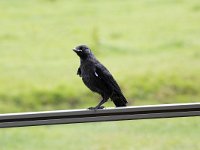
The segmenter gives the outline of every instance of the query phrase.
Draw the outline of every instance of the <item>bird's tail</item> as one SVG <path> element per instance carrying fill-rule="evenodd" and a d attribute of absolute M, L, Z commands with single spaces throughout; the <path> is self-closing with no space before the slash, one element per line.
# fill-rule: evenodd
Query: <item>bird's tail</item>
<path fill-rule="evenodd" d="M 125 97 L 124 98 L 123 94 L 119 93 L 121 94 L 117 93 L 113 93 L 111 97 L 112 100 L 116 107 L 121 107 L 126 106 L 128 102 L 127 101 Z"/>

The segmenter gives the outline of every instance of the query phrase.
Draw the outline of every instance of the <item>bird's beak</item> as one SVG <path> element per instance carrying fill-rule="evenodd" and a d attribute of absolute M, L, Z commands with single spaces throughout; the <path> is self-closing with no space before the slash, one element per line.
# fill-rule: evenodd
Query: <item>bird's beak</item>
<path fill-rule="evenodd" d="M 71 49 L 75 52 L 80 52 L 83 51 L 75 48 Z"/>
<path fill-rule="evenodd" d="M 75 48 L 71 49 L 75 52 L 78 50 Z"/>

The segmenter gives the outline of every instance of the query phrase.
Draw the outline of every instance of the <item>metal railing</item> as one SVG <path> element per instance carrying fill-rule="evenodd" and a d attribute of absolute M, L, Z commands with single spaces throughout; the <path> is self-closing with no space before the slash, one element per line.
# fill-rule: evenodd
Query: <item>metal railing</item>
<path fill-rule="evenodd" d="M 126 107 L 114 108 L 108 108 L 100 110 L 90 110 L 86 109 L 72 110 L 68 110 L 46 111 L 38 112 L 18 113 L 0 114 L 0 128 L 16 127 L 31 126 L 45 125 L 62 124 L 77 123 L 94 122 L 111 121 L 130 120 L 143 119 L 162 118 L 183 117 L 200 116 L 200 103 L 187 103 L 183 104 L 167 104 L 159 105 L 137 106 Z"/>

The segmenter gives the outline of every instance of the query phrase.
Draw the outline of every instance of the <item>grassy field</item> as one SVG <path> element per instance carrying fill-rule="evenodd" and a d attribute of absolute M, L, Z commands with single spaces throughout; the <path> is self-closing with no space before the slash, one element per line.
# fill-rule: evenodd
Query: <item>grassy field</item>
<path fill-rule="evenodd" d="M 188 102 L 194 102 L 199 101 L 200 91 L 200 32 L 199 28 L 200 24 L 200 4 L 198 0 L 185 0 L 163 1 L 157 0 L 125 1 L 98 1 L 78 0 L 67 2 L 63 0 L 28 0 L 24 1 L 6 0 L 1 0 L 0 3 L 0 57 L 0 112 L 13 112 L 58 109 L 75 108 L 83 108 L 96 104 L 99 97 L 90 92 L 83 84 L 79 77 L 75 75 L 79 62 L 79 58 L 70 50 L 75 46 L 81 43 L 87 44 L 92 48 L 99 59 L 106 65 L 116 78 L 129 101 L 129 105 L 137 105 L 161 103 Z M 111 102 L 106 106 L 113 106 Z"/>
<path fill-rule="evenodd" d="M 200 129 L 199 118 L 192 118 L 165 119 L 155 120 L 126 121 L 120 122 L 96 123 L 67 125 L 36 127 L 21 128 L 9 129 L 0 129 L 0 140 L 1 150 L 53 150 L 57 149 L 62 150 L 113 150 L 111 149 L 120 150 L 124 149 L 127 150 L 162 150 L 200 150 L 200 145 L 199 141 L 200 137 Z"/>
<path fill-rule="evenodd" d="M 103 0 L 99 1 L 79 0 L 68 1 L 62 0 L 0 0 L 0 107 L 0 113 L 75 108 L 85 108 L 96 105 L 99 96 L 92 93 L 84 86 L 81 80 L 76 74 L 79 63 L 78 57 L 70 50 L 81 42 L 89 45 L 102 63 L 110 70 L 119 83 L 127 98 L 130 105 L 139 105 L 165 103 L 194 102 L 199 102 L 200 91 L 200 0 L 143 0 L 137 1 Z M 97 123 L 21 128 L 0 130 L 0 150 L 58 150 L 107 150 L 114 149 L 119 150 L 123 149 L 130 150 L 134 149 L 141 150 L 199 150 L 200 128 L 199 117 L 189 118 L 116 122 L 106 123 Z M 106 106 L 114 106 L 110 101 Z"/>

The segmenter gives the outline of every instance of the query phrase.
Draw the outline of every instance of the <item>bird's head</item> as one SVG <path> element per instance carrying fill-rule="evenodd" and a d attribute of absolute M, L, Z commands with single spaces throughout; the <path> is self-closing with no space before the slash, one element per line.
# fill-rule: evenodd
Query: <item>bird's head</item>
<path fill-rule="evenodd" d="M 74 53 L 75 51 L 77 55 L 82 59 L 88 58 L 87 57 L 92 55 L 92 53 L 89 47 L 85 45 L 80 45 L 74 48 L 73 49 Z"/>

